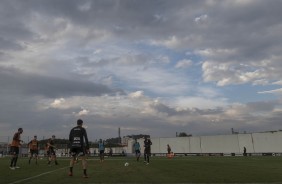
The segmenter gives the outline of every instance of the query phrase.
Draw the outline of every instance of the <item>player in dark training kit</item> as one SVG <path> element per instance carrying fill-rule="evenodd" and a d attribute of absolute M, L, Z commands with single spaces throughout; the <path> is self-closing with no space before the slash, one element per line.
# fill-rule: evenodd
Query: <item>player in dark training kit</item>
<path fill-rule="evenodd" d="M 148 165 L 150 161 L 151 151 L 151 147 L 152 143 L 150 139 L 150 138 L 145 137 L 144 144 L 144 163 L 146 163 Z"/>
<path fill-rule="evenodd" d="M 69 176 L 73 176 L 73 167 L 77 157 L 80 156 L 82 157 L 83 177 L 85 178 L 88 178 L 87 173 L 87 164 L 86 157 L 89 152 L 89 144 L 86 129 L 82 127 L 83 123 L 84 122 L 80 119 L 78 119 L 77 122 L 77 126 L 71 129 L 69 136 L 70 145 L 70 149 L 71 155 L 72 157 L 70 161 Z"/>

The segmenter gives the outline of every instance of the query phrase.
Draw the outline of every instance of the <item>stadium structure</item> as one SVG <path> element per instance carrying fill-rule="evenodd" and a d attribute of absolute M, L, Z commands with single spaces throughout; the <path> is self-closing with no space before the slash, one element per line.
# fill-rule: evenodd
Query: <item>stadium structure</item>
<path fill-rule="evenodd" d="M 274 131 L 254 133 L 235 133 L 227 135 L 194 136 L 186 137 L 173 137 L 151 138 L 152 143 L 151 150 L 152 156 L 166 156 L 167 150 L 167 144 L 169 144 L 175 156 L 243 156 L 244 146 L 247 151 L 247 156 L 282 156 L 282 130 Z M 133 143 L 136 141 L 130 137 L 121 137 L 122 147 L 111 147 L 113 155 L 121 156 L 130 155 L 134 156 Z M 66 145 L 62 145 L 57 151 L 58 156 L 68 156 L 69 151 Z M 6 155 L 8 151 L 7 143 L 3 142 L 0 147 L 0 156 Z M 144 151 L 144 138 L 136 139 L 140 143 L 141 149 L 141 153 L 145 152 Z M 91 156 L 98 156 L 98 148 L 90 148 Z M 27 156 L 28 152 L 28 147 L 21 147 L 21 154 Z M 109 153 L 110 148 L 106 147 L 105 154 Z M 44 156 L 44 150 L 40 150 L 40 154 Z"/>
<path fill-rule="evenodd" d="M 227 135 L 198 136 L 192 137 L 184 137 L 162 138 L 151 138 L 152 144 L 151 149 L 152 155 L 163 155 L 167 153 L 167 143 L 171 146 L 173 152 L 177 155 L 182 155 L 186 156 L 193 155 L 207 155 L 214 156 L 212 155 L 231 156 L 243 156 L 244 147 L 246 147 L 247 153 L 248 156 L 257 155 L 263 155 L 282 156 L 282 130 L 278 131 L 273 131 L 257 133 L 247 133 L 241 134 L 239 133 Z M 128 142 L 126 153 L 133 153 L 132 147 L 134 140 L 130 139 Z M 143 145 L 143 139 L 138 139 L 142 149 Z"/>

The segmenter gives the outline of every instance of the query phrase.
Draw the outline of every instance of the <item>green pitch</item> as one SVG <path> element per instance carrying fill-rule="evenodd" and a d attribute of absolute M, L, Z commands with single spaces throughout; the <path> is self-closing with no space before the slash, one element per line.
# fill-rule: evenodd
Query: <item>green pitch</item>
<path fill-rule="evenodd" d="M 68 177 L 68 168 L 69 160 L 66 158 L 58 159 L 59 165 L 47 166 L 46 157 L 38 161 L 38 165 L 35 165 L 34 159 L 29 166 L 27 158 L 19 158 L 18 165 L 22 168 L 14 170 L 9 170 L 9 158 L 0 158 L 0 183 L 6 184 L 13 183 L 43 184 L 58 183 L 76 184 L 81 183 L 169 183 L 259 183 L 282 182 L 282 157 L 272 157 L 268 156 L 254 157 L 199 157 L 195 156 L 191 157 L 177 157 L 170 159 L 163 157 L 151 157 L 151 161 L 149 165 L 145 165 L 142 158 L 138 163 L 134 157 L 124 158 L 120 157 L 106 158 L 104 163 L 100 163 L 97 158 L 90 158 L 88 162 L 88 172 L 89 178 L 86 179 L 82 178 L 82 170 L 80 161 L 74 168 L 74 176 Z M 124 163 L 129 161 L 129 166 L 125 167 Z"/>

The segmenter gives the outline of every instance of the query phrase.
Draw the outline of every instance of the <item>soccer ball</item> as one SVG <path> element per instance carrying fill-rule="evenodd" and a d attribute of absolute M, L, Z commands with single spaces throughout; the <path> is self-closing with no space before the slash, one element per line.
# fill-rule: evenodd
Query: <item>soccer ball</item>
<path fill-rule="evenodd" d="M 129 163 L 127 162 L 123 165 L 125 166 L 129 166 Z"/>

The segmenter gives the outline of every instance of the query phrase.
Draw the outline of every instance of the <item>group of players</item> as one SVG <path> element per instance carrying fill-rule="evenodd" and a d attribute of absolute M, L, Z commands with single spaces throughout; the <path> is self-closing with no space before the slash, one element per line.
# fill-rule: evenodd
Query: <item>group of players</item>
<path fill-rule="evenodd" d="M 54 141 L 55 137 L 55 135 L 53 135 L 52 138 L 49 138 L 45 146 L 45 149 L 48 157 L 48 164 L 50 167 L 51 161 L 54 161 L 56 166 L 57 164 L 58 166 L 58 162 L 57 162 L 55 149 L 56 149 Z M 29 164 L 31 163 L 31 159 L 34 158 L 37 165 L 38 155 L 39 147 L 39 143 L 37 139 L 37 138 L 36 134 L 33 139 L 28 143 L 28 146 L 30 151 Z"/>
<path fill-rule="evenodd" d="M 151 152 L 151 147 L 152 143 L 150 139 L 146 137 L 145 136 L 144 145 L 144 164 L 145 162 L 148 166 L 149 165 Z M 140 148 L 141 150 L 139 142 L 135 139 L 135 141 L 133 145 L 134 150 L 135 150 L 136 159 L 138 162 L 141 154 Z"/>
<path fill-rule="evenodd" d="M 10 169 L 13 170 L 20 168 L 17 164 L 18 156 L 19 152 L 19 148 L 23 142 L 20 138 L 20 136 L 23 132 L 23 128 L 19 128 L 17 132 L 14 134 L 13 139 L 11 145 L 10 151 L 12 155 L 12 158 L 10 164 Z M 54 141 L 55 137 L 53 134 L 52 138 L 48 139 L 47 143 L 46 144 L 46 152 L 48 156 L 48 166 L 54 159 L 55 164 L 58 165 L 58 163 L 56 159 L 55 146 Z M 28 147 L 30 151 L 30 156 L 28 162 L 30 164 L 33 157 L 35 160 L 36 165 L 38 160 L 39 143 L 37 139 L 37 138 L 36 134 L 33 139 L 28 143 Z"/>
<path fill-rule="evenodd" d="M 68 175 L 73 177 L 73 167 L 77 160 L 78 156 L 80 156 L 83 170 L 83 177 L 88 179 L 87 170 L 87 161 L 86 159 L 89 153 L 89 143 L 87 134 L 86 130 L 83 126 L 83 121 L 80 119 L 77 120 L 77 125 L 71 129 L 69 134 L 70 150 L 71 157 L 69 167 L 69 171 Z M 23 132 L 23 128 L 19 128 L 17 132 L 14 134 L 10 149 L 11 155 L 12 155 L 10 163 L 10 169 L 14 170 L 18 168 L 17 163 L 19 152 L 19 148 L 23 142 L 20 138 L 20 136 Z M 48 164 L 49 166 L 53 160 L 57 166 L 58 164 L 56 157 L 55 149 L 56 149 L 54 142 L 55 136 L 53 135 L 48 141 L 46 145 L 47 152 L 48 158 Z M 29 165 L 31 162 L 31 158 L 35 158 L 37 165 L 38 155 L 38 143 L 37 136 L 36 135 L 28 144 L 30 150 Z M 144 144 L 145 149 L 144 150 L 144 163 L 149 164 L 151 151 L 151 147 L 152 143 L 151 140 L 145 137 Z M 100 162 L 104 162 L 104 150 L 105 146 L 103 141 L 100 139 L 98 145 L 100 153 Z M 138 162 L 141 154 L 140 149 L 140 145 L 136 139 L 134 145 L 137 160 Z"/>
<path fill-rule="evenodd" d="M 88 178 L 87 171 L 87 164 L 86 157 L 89 153 L 89 144 L 86 129 L 82 127 L 83 123 L 82 119 L 78 119 L 77 122 L 77 126 L 71 129 L 70 134 L 69 132 L 70 151 L 71 157 L 69 169 L 69 176 L 73 176 L 73 169 L 74 163 L 75 163 L 78 156 L 80 156 L 82 161 L 83 172 L 83 176 L 84 178 Z M 19 153 L 19 149 L 21 145 L 23 142 L 21 139 L 21 135 L 23 132 L 23 128 L 19 128 L 17 132 L 14 134 L 10 149 L 10 152 L 12 156 L 11 158 L 10 165 L 10 169 L 13 170 L 20 168 L 17 164 Z M 49 166 L 53 160 L 57 166 L 58 164 L 56 157 L 55 149 L 56 149 L 54 142 L 55 137 L 53 134 L 52 138 L 48 139 L 46 146 L 48 158 L 48 164 Z M 37 136 L 34 136 L 34 137 L 28 144 L 30 150 L 29 165 L 31 162 L 31 158 L 35 158 L 37 165 L 38 155 L 38 143 Z"/>

